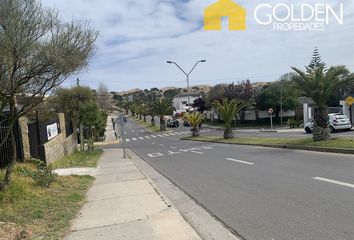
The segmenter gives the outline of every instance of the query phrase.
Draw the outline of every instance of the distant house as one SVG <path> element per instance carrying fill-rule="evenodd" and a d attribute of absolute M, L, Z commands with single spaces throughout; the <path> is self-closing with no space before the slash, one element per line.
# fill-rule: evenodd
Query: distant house
<path fill-rule="evenodd" d="M 188 94 L 182 94 L 175 96 L 173 99 L 173 105 L 177 113 L 179 113 L 186 112 L 188 108 L 188 98 Z M 191 105 L 193 104 L 194 100 L 195 100 L 202 96 L 199 94 L 192 93 L 189 95 L 190 97 L 190 101 Z"/>

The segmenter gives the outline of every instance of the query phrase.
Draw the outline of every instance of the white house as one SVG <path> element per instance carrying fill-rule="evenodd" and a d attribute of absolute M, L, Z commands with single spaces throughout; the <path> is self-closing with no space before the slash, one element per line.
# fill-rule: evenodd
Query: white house
<path fill-rule="evenodd" d="M 179 113 L 185 112 L 188 108 L 188 94 L 181 94 L 176 96 L 175 96 L 173 100 L 173 105 L 176 111 L 176 113 L 181 114 Z M 189 93 L 190 99 L 190 103 L 193 104 L 194 100 L 195 100 L 201 97 L 201 95 L 199 94 L 191 93 L 190 95 Z"/>

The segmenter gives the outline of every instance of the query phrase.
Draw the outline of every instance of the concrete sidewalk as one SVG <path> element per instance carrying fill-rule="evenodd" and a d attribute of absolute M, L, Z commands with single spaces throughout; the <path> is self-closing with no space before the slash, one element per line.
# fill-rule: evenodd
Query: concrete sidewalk
<path fill-rule="evenodd" d="M 115 149 L 113 150 L 106 150 L 101 158 L 98 169 L 96 172 L 96 180 L 87 195 L 87 202 L 81 210 L 77 218 L 73 221 L 71 229 L 65 240 L 117 240 L 121 239 L 134 240 L 200 240 L 200 238 L 192 228 L 181 216 L 178 210 L 170 204 L 168 199 L 159 193 L 148 179 L 130 159 L 121 159 L 122 153 L 121 149 Z"/>

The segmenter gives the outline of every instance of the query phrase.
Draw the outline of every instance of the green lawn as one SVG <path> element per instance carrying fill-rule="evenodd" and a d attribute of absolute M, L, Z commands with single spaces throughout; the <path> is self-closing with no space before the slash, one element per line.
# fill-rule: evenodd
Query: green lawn
<path fill-rule="evenodd" d="M 354 149 L 354 140 L 349 138 L 339 138 L 324 142 L 313 142 L 311 138 L 301 139 L 277 138 L 257 138 L 253 137 L 245 138 L 240 138 L 240 137 L 227 140 L 219 137 L 220 136 L 203 136 L 199 137 L 187 137 L 182 139 L 186 140 L 190 140 L 210 142 L 226 143 L 239 144 L 259 145 L 266 146 L 275 145 L 284 146 L 288 145 L 307 146 L 321 147 L 336 148 L 343 148 Z"/>
<path fill-rule="evenodd" d="M 92 152 L 80 152 L 78 151 L 57 161 L 53 164 L 53 167 L 57 169 L 60 168 L 84 167 L 90 167 L 94 168 L 98 166 L 97 165 L 99 159 L 103 152 L 102 150 L 95 150 Z"/>
<path fill-rule="evenodd" d="M 3 192 L 0 192 L 0 239 L 44 239 L 57 240 L 62 239 L 70 225 L 70 221 L 75 217 L 85 200 L 85 194 L 95 179 L 88 176 L 79 176 L 59 177 L 47 188 L 41 187 L 35 183 L 31 177 L 24 176 L 25 169 L 36 169 L 30 164 L 18 164 L 15 169 L 13 176 L 13 181 L 9 188 Z M 0 178 L 3 178 L 3 172 L 0 172 Z"/>

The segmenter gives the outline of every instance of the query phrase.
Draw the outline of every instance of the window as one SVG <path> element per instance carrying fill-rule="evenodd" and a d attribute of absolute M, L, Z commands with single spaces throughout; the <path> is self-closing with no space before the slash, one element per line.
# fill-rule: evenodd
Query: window
<path fill-rule="evenodd" d="M 182 101 L 182 104 L 187 105 L 187 101 Z"/>

